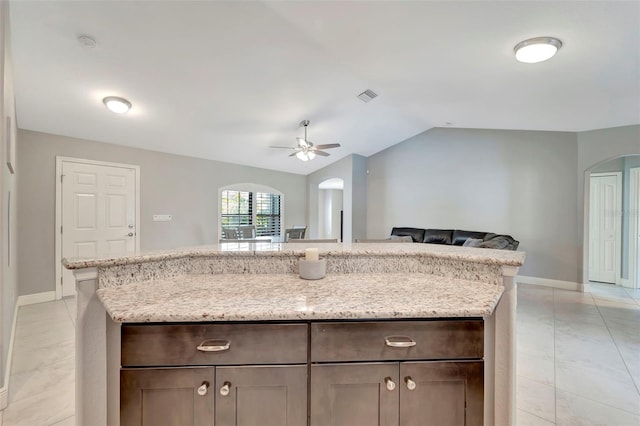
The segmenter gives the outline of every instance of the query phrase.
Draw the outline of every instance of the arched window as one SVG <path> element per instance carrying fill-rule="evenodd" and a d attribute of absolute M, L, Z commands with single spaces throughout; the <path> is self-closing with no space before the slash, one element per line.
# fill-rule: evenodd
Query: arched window
<path fill-rule="evenodd" d="M 256 184 L 235 184 L 219 189 L 221 239 L 235 235 L 239 238 L 273 237 L 277 241 L 281 236 L 282 226 L 282 193 L 272 188 Z M 255 229 L 255 234 L 251 236 L 238 232 L 249 227 Z"/>

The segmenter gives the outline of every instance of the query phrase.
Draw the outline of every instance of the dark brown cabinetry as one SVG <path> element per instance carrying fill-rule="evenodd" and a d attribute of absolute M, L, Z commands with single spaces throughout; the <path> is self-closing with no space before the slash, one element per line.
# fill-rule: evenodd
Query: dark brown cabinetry
<path fill-rule="evenodd" d="M 121 426 L 146 426 L 169 425 L 181 426 L 213 424 L 214 412 L 214 391 L 211 387 L 214 382 L 214 368 L 199 368 L 181 368 L 161 369 L 157 368 L 141 369 L 122 369 L 120 376 L 120 396 Z"/>
<path fill-rule="evenodd" d="M 311 397 L 310 414 L 311 426 L 346 426 L 356 424 L 360 426 L 479 426 L 483 424 L 483 322 L 479 320 L 453 320 L 449 321 L 322 323 L 311 324 Z M 393 362 L 375 362 L 371 361 L 397 361 Z"/>
<path fill-rule="evenodd" d="M 183 325 L 122 325 L 122 354 L 120 416 L 121 426 L 214 426 L 298 426 L 307 424 L 307 360 L 308 324 L 187 324 Z"/>
<path fill-rule="evenodd" d="M 483 424 L 483 322 L 480 318 L 459 320 L 400 321 L 304 322 L 281 324 L 270 323 L 133 325 L 122 325 L 121 407 L 121 425 L 301 426 L 309 424 L 313 426 L 478 426 Z"/>

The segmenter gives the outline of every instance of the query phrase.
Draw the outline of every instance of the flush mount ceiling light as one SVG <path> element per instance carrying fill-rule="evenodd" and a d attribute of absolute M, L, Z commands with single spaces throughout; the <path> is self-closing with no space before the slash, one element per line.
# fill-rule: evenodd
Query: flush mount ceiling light
<path fill-rule="evenodd" d="M 129 101 L 123 98 L 112 96 L 103 98 L 103 102 L 108 109 L 115 113 L 123 114 L 129 111 L 132 105 Z"/>
<path fill-rule="evenodd" d="M 519 42 L 514 48 L 516 59 L 521 62 L 528 63 L 536 63 L 548 60 L 555 55 L 558 50 L 562 47 L 562 43 L 559 39 L 552 37 L 538 37 Z"/>

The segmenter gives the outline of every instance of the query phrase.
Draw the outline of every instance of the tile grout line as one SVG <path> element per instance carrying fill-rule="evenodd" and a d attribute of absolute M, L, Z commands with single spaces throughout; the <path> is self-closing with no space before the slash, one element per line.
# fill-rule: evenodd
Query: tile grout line
<path fill-rule="evenodd" d="M 618 353 L 633 384 L 636 389 L 636 391 L 640 396 L 640 388 L 629 368 L 627 361 L 623 355 L 618 345 L 618 343 L 613 335 L 605 318 L 600 309 L 597 299 L 592 294 L 591 296 L 594 301 L 597 310 L 606 328 L 608 333 L 611 338 Z"/>

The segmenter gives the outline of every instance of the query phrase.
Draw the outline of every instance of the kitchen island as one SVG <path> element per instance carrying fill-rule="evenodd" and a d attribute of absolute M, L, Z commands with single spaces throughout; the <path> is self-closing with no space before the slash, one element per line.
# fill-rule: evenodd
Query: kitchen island
<path fill-rule="evenodd" d="M 421 375 L 434 360 L 453 362 L 458 373 L 460 361 L 477 373 L 466 381 L 482 391 L 480 401 L 470 399 L 467 411 L 476 417 L 474 424 L 513 424 L 514 398 L 514 328 L 515 292 L 513 277 L 524 260 L 524 253 L 416 244 L 316 244 L 327 263 L 327 277 L 316 281 L 301 280 L 297 275 L 297 261 L 304 253 L 304 244 L 229 244 L 106 259 L 65 260 L 65 267 L 76 270 L 78 301 L 77 353 L 77 424 L 119 424 L 120 393 L 139 395 L 120 382 L 121 370 L 139 372 L 141 367 L 172 367 L 210 366 L 209 379 L 197 378 L 193 394 L 204 397 L 187 403 L 203 403 L 201 416 L 214 415 L 221 425 L 230 415 L 248 415 L 244 412 L 231 413 L 225 394 L 235 396 L 231 383 L 238 383 L 237 371 L 224 369 L 260 364 L 262 368 L 295 367 L 304 372 L 305 390 L 313 387 L 309 408 L 297 413 L 305 418 L 310 410 L 312 424 L 322 424 L 324 420 L 313 414 L 341 408 L 328 405 L 321 392 L 337 384 L 326 378 L 346 376 L 338 364 L 345 362 L 366 362 L 359 367 L 370 369 L 366 363 L 375 361 L 395 370 L 382 374 L 388 397 L 393 397 L 396 384 L 404 379 L 403 393 L 417 385 L 402 370 L 415 367 L 411 361 L 420 360 Z M 298 341 L 290 351 L 263 354 L 263 358 L 253 359 L 251 354 L 264 353 L 264 347 L 243 352 L 235 347 L 213 362 L 206 352 L 222 345 L 205 343 L 218 326 L 229 326 L 223 332 L 234 337 L 229 341 L 243 341 L 243 332 L 254 337 L 243 346 L 248 349 L 260 334 L 243 328 L 266 326 L 292 327 L 305 336 L 285 336 L 277 329 L 271 339 L 285 339 L 279 347 L 288 348 L 285 342 Z M 140 353 L 140 348 L 149 348 L 168 327 L 180 326 L 180 344 L 208 337 L 192 346 L 205 347 L 191 353 L 155 358 Z M 377 348 L 344 351 L 350 341 L 359 341 L 360 336 L 393 340 Z M 393 400 L 380 407 L 379 415 L 397 410 Z M 144 383 L 128 373 L 122 375 L 125 385 Z M 301 393 L 300 376 L 288 393 Z M 217 383 L 224 374 L 230 374 L 236 379 Z M 136 412 L 135 402 L 127 403 L 127 411 Z M 221 395 L 206 388 L 214 382 Z M 143 340 L 151 329 L 156 340 Z M 176 346 L 176 341 L 169 339 L 164 348 Z M 417 336 L 407 344 L 405 334 Z M 449 366 L 429 373 L 442 374 Z M 477 382 L 478 368 L 485 381 Z M 297 412 L 282 414 L 294 419 Z M 449 348 L 442 353 L 432 348 Z M 164 352 L 156 347 L 152 353 Z"/>

